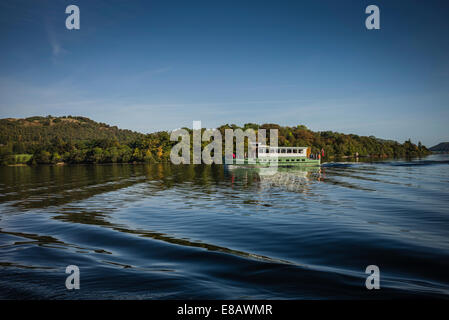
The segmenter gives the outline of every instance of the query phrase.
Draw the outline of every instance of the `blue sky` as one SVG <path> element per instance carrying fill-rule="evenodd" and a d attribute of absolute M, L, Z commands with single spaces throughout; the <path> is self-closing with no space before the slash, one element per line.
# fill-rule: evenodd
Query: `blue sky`
<path fill-rule="evenodd" d="M 191 126 L 193 120 L 201 120 L 205 128 L 227 123 L 276 123 L 293 126 L 303 124 L 314 130 L 327 130 L 376 136 L 401 141 L 410 138 L 430 146 L 442 141 L 449 141 L 449 59 L 449 2 L 443 1 L 356 0 L 352 1 L 243 1 L 43 1 L 1 0 L 0 5 L 0 117 L 26 117 L 36 115 L 80 115 L 123 128 L 146 132 Z M 78 4 L 81 14 L 81 30 L 65 29 L 65 7 L 70 4 Z M 365 29 L 365 7 L 373 3 L 380 7 L 381 30 Z"/>

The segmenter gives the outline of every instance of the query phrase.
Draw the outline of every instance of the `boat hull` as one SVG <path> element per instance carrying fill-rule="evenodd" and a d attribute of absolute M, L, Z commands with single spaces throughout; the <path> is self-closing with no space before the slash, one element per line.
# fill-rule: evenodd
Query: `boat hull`
<path fill-rule="evenodd" d="M 223 162 L 230 167 L 268 167 L 272 166 L 285 167 L 293 167 L 316 166 L 320 166 L 321 162 L 320 159 L 314 159 L 299 157 L 282 157 L 284 158 L 272 159 L 267 158 L 265 159 L 235 159 L 230 163 Z"/>

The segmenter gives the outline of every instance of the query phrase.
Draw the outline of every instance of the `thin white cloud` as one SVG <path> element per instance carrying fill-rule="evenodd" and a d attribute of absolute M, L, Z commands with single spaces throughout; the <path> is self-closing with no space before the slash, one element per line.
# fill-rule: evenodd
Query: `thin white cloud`
<path fill-rule="evenodd" d="M 62 46 L 56 35 L 50 22 L 46 21 L 46 28 L 47 36 L 51 51 L 52 57 L 55 58 L 59 56 L 64 53 L 67 53 L 68 51 L 62 47 Z"/>

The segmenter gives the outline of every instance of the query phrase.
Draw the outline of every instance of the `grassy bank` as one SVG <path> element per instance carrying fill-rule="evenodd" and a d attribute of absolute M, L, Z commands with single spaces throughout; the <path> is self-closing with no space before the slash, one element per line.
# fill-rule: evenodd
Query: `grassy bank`
<path fill-rule="evenodd" d="M 8 165 L 24 165 L 28 163 L 32 158 L 34 156 L 31 154 L 12 154 L 14 155 L 9 155 L 4 158 L 3 163 L 3 164 Z"/>

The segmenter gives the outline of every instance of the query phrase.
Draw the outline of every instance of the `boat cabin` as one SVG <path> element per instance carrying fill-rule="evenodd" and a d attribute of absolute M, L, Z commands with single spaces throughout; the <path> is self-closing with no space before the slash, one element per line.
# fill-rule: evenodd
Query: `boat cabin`
<path fill-rule="evenodd" d="M 278 157 L 276 158 L 291 157 L 308 157 L 308 147 L 271 147 L 266 145 L 256 144 L 254 146 L 256 149 L 256 158 L 271 158 Z"/>

